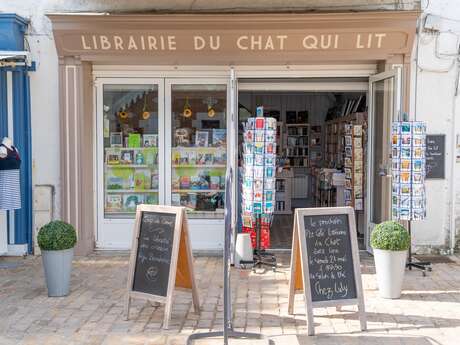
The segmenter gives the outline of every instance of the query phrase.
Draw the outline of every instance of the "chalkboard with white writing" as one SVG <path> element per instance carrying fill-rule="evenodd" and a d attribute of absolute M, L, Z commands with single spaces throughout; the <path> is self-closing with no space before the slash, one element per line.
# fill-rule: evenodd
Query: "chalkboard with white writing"
<path fill-rule="evenodd" d="M 172 254 L 176 218 L 176 214 L 142 211 L 139 229 L 137 254 L 135 260 L 134 277 L 132 290 L 158 296 L 167 296 Z"/>
<path fill-rule="evenodd" d="M 426 179 L 445 179 L 445 135 L 426 135 Z"/>
<path fill-rule="evenodd" d="M 307 251 L 307 255 L 309 271 L 309 277 L 312 300 L 313 302 L 346 299 L 353 299 L 357 298 L 354 270 L 353 255 L 351 244 L 348 214 L 333 214 L 331 215 L 314 215 L 304 216 L 304 223 Z"/>

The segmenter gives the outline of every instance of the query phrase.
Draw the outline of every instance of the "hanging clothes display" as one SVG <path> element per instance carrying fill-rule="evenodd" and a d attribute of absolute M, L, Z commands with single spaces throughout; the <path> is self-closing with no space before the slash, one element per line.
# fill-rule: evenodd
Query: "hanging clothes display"
<path fill-rule="evenodd" d="M 0 209 L 5 210 L 13 210 L 21 208 L 20 177 L 20 167 L 21 161 L 18 150 L 13 146 L 9 147 L 4 144 L 0 144 L 0 147 L 5 148 L 7 153 L 5 157 L 0 158 Z"/>

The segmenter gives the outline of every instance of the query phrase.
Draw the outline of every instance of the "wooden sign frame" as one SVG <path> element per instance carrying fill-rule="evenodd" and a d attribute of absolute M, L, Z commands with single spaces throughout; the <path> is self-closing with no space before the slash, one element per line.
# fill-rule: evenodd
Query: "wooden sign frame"
<path fill-rule="evenodd" d="M 152 302 L 165 303 L 165 312 L 163 326 L 164 329 L 168 329 L 172 307 L 173 295 L 174 289 L 189 291 L 191 290 L 193 303 L 195 312 L 199 312 L 199 298 L 193 268 L 193 259 L 186 212 L 184 207 L 152 205 L 137 205 L 129 267 L 127 285 L 127 293 L 125 303 L 125 319 L 129 319 L 129 313 L 131 298 L 143 299 Z M 133 290 L 136 261 L 138 252 L 138 246 L 142 216 L 143 212 L 152 212 L 176 214 L 169 275 L 167 291 L 167 296 L 159 296 Z"/>
<path fill-rule="evenodd" d="M 307 321 L 308 335 L 315 335 L 313 315 L 313 308 L 336 306 L 338 310 L 341 306 L 350 305 L 357 305 L 359 315 L 361 330 L 366 330 L 367 326 L 360 269 L 359 252 L 356 233 L 355 213 L 353 207 L 330 207 L 326 208 L 304 208 L 295 210 L 293 237 L 290 272 L 288 309 L 288 313 L 293 315 L 294 307 L 294 300 L 295 294 L 303 291 L 305 299 L 306 317 Z M 313 302 L 309 276 L 308 256 L 304 223 L 304 216 L 316 216 L 318 215 L 348 215 L 348 227 L 350 232 L 350 236 L 356 291 L 356 298 Z"/>

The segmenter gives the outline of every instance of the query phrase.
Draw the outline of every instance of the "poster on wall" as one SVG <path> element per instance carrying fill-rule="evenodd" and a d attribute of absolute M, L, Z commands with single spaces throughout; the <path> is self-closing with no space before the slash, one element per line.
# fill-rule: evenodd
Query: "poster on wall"
<path fill-rule="evenodd" d="M 263 113 L 263 107 L 257 107 L 257 117 L 249 118 L 245 124 L 243 139 L 243 162 L 242 201 L 242 214 L 243 232 L 250 232 L 254 248 L 256 243 L 255 221 L 256 217 L 260 217 L 261 223 L 261 248 L 267 248 L 270 246 L 269 227 L 275 204 L 275 186 L 276 164 L 276 118 L 262 117 Z"/>
<path fill-rule="evenodd" d="M 392 125 L 392 137 L 391 141 L 392 149 L 392 218 L 398 220 L 423 220 L 426 216 L 426 200 L 425 189 L 426 167 L 426 123 L 414 121 L 412 122 L 394 122 Z"/>

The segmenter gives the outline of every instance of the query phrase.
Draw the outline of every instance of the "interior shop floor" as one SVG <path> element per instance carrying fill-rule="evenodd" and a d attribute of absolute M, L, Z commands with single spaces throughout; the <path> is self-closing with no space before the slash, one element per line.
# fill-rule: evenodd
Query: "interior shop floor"
<path fill-rule="evenodd" d="M 223 320 L 222 260 L 217 257 L 199 257 L 194 260 L 201 305 L 201 314 L 194 314 L 190 295 L 182 292 L 175 294 L 170 330 L 162 330 L 162 323 L 164 307 L 156 307 L 138 300 L 134 300 L 130 321 L 124 321 L 123 310 L 129 256 L 118 254 L 95 254 L 87 257 L 75 258 L 71 286 L 71 293 L 68 297 L 54 298 L 47 297 L 40 257 L 14 258 L 0 258 L 0 263 L 20 262 L 20 265 L 5 265 L 0 270 L 0 344 L 34 344 L 148 345 L 162 345 L 185 344 L 186 337 L 191 333 L 222 329 Z M 386 300 L 378 297 L 372 257 L 362 253 L 361 266 L 368 323 L 368 332 L 360 332 L 358 319 L 353 307 L 347 307 L 340 313 L 334 308 L 315 309 L 315 328 L 318 336 L 310 337 L 306 336 L 305 310 L 301 294 L 296 297 L 295 316 L 287 313 L 288 294 L 289 254 L 278 255 L 278 262 L 283 265 L 275 272 L 268 271 L 264 274 L 232 269 L 233 305 L 233 322 L 236 329 L 262 333 L 269 336 L 274 345 L 347 344 L 400 345 L 459 345 L 460 323 L 460 257 L 450 257 L 454 262 L 434 264 L 433 272 L 424 277 L 416 270 L 406 272 L 402 299 Z M 222 344 L 222 339 L 201 340 L 195 344 Z M 253 341 L 241 340 L 230 344 L 258 344 Z"/>

